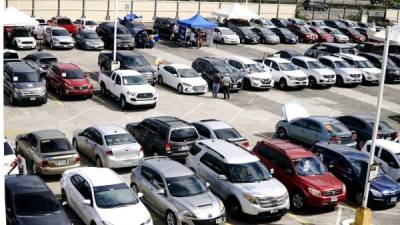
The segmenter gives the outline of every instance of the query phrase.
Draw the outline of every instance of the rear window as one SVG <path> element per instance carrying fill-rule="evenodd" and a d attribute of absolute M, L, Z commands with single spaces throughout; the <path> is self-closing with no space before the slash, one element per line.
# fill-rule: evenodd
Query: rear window
<path fill-rule="evenodd" d="M 9 143 L 5 142 L 4 143 L 4 156 L 11 155 L 15 154 L 14 153 L 12 148 Z"/>
<path fill-rule="evenodd" d="M 137 142 L 131 134 L 125 133 L 127 134 L 122 134 L 106 135 L 105 138 L 106 142 L 108 146 L 119 145 L 135 143 L 137 143 Z"/>
<path fill-rule="evenodd" d="M 224 129 L 220 129 L 214 130 L 214 132 L 217 138 L 220 139 L 226 140 L 231 139 L 235 139 L 242 138 L 238 131 L 233 128 L 228 128 Z"/>
<path fill-rule="evenodd" d="M 97 25 L 97 23 L 96 22 L 91 20 L 87 20 L 86 22 L 85 20 L 85 25 Z"/>
<path fill-rule="evenodd" d="M 57 201 L 50 192 L 39 192 L 37 193 L 25 193 L 16 195 L 14 198 L 16 214 L 20 216 L 25 216 L 42 215 L 60 212 L 61 208 Z M 38 202 L 41 205 L 38 208 Z"/>
<path fill-rule="evenodd" d="M 39 22 L 39 24 L 46 24 L 46 21 L 43 19 L 37 19 L 35 20 Z"/>
<path fill-rule="evenodd" d="M 170 141 L 173 142 L 180 142 L 193 141 L 199 139 L 198 134 L 195 128 L 184 128 L 182 129 L 175 129 L 171 131 L 170 137 Z"/>
<path fill-rule="evenodd" d="M 326 130 L 331 134 L 335 134 L 349 131 L 349 129 L 344 125 L 340 123 L 325 123 L 324 126 L 325 130 Z"/>
<path fill-rule="evenodd" d="M 11 52 L 6 52 L 3 54 L 3 58 L 6 59 L 19 59 L 19 55 L 17 53 Z"/>
<path fill-rule="evenodd" d="M 62 18 L 64 19 L 58 19 L 57 22 L 59 25 L 68 25 L 72 24 L 71 20 L 66 18 Z"/>
<path fill-rule="evenodd" d="M 39 62 L 46 65 L 50 65 L 56 63 L 57 63 L 58 59 L 57 61 L 57 58 L 45 58 L 38 60 L 41 61 Z"/>
<path fill-rule="evenodd" d="M 40 148 L 42 153 L 54 153 L 58 152 L 71 151 L 72 149 L 72 147 L 67 139 L 63 138 L 57 138 L 59 139 L 54 139 L 42 140 L 40 144 Z"/>

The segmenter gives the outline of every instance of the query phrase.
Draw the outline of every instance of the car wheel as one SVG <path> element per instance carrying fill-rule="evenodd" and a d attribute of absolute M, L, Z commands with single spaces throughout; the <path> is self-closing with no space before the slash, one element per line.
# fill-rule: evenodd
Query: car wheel
<path fill-rule="evenodd" d="M 358 143 L 358 147 L 360 150 L 364 147 L 365 143 L 365 141 L 364 140 L 360 140 Z"/>
<path fill-rule="evenodd" d="M 344 86 L 344 82 L 342 77 L 341 76 L 337 76 L 336 81 L 336 85 L 342 87 Z"/>
<path fill-rule="evenodd" d="M 126 109 L 127 108 L 127 104 L 125 96 L 122 95 L 120 98 L 120 105 L 122 109 Z"/>
<path fill-rule="evenodd" d="M 361 192 L 357 193 L 356 193 L 354 197 L 355 198 L 355 202 L 360 205 L 362 204 L 363 198 L 363 193 Z"/>
<path fill-rule="evenodd" d="M 101 85 L 101 94 L 104 98 L 107 94 L 107 90 L 105 85 L 103 84 L 105 83 L 101 83 L 100 87 Z"/>
<path fill-rule="evenodd" d="M 167 225 L 177 225 L 177 220 L 175 215 L 172 211 L 168 211 L 166 217 Z"/>
<path fill-rule="evenodd" d="M 293 194 L 292 199 L 292 206 L 297 210 L 301 210 L 304 206 L 304 195 L 299 191 L 297 191 Z"/>
<path fill-rule="evenodd" d="M 229 199 L 228 198 L 227 207 L 227 211 L 228 215 L 232 217 L 233 218 L 238 218 L 240 217 L 242 213 L 241 206 L 237 199 L 233 198 Z"/>
<path fill-rule="evenodd" d="M 183 88 L 181 84 L 179 84 L 177 88 L 178 92 L 178 93 L 182 94 L 183 92 Z"/>
<path fill-rule="evenodd" d="M 287 87 L 287 83 L 285 79 L 284 78 L 280 78 L 282 79 L 279 81 L 279 87 L 281 90 L 285 90 Z"/>
<path fill-rule="evenodd" d="M 243 37 L 240 41 L 241 44 L 244 44 L 245 42 L 244 38 Z"/>
<path fill-rule="evenodd" d="M 150 104 L 150 108 L 155 108 L 157 104 L 155 103 L 151 105 Z"/>
<path fill-rule="evenodd" d="M 140 192 L 137 185 L 134 183 L 132 183 L 131 186 L 131 188 L 136 194 Z"/>
<path fill-rule="evenodd" d="M 9 101 L 10 105 L 15 105 L 15 99 L 12 93 L 10 93 Z"/>
<path fill-rule="evenodd" d="M 97 156 L 96 159 L 96 167 L 100 167 L 99 168 L 103 167 L 102 161 L 101 161 L 100 157 Z"/>
<path fill-rule="evenodd" d="M 61 205 L 64 206 L 68 205 L 68 200 L 67 196 L 65 192 L 66 191 L 62 189 L 61 192 Z"/>
<path fill-rule="evenodd" d="M 78 146 L 77 143 L 76 139 L 73 139 L 72 144 L 73 144 L 73 148 L 78 151 L 80 151 Z"/>
<path fill-rule="evenodd" d="M 223 38 L 221 40 L 221 44 L 225 44 L 225 42 Z"/>
<path fill-rule="evenodd" d="M 50 44 L 50 48 L 53 49 L 54 47 L 53 41 L 51 41 Z"/>
<path fill-rule="evenodd" d="M 60 99 L 64 99 L 65 97 L 65 96 L 62 90 L 60 89 L 58 89 L 57 92 L 58 96 L 59 94 Z"/>
<path fill-rule="evenodd" d="M 281 139 L 287 139 L 287 134 L 286 130 L 282 127 L 279 127 L 277 131 L 277 136 Z"/>
<path fill-rule="evenodd" d="M 159 78 L 157 79 L 159 84 L 162 85 L 163 83 L 163 79 L 161 75 L 157 77 Z"/>
<path fill-rule="evenodd" d="M 312 76 L 310 76 L 309 79 L 309 87 L 314 88 L 318 87 L 317 86 L 317 82 L 316 79 Z"/>
<path fill-rule="evenodd" d="M 42 104 L 46 104 L 48 99 L 46 98 L 48 97 L 45 97 L 42 102 Z"/>

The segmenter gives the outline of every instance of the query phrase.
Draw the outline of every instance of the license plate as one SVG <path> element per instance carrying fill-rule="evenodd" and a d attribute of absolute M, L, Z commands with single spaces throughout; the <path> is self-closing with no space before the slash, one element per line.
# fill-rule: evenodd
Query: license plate
<path fill-rule="evenodd" d="M 31 102 L 32 101 L 36 100 L 36 97 L 30 97 Z"/>
<path fill-rule="evenodd" d="M 277 208 L 274 209 L 273 210 L 272 208 L 271 213 L 275 213 L 279 211 L 278 210 Z"/>
<path fill-rule="evenodd" d="M 237 84 L 233 84 L 232 86 L 233 88 L 237 88 Z"/>
<path fill-rule="evenodd" d="M 397 201 L 397 197 L 391 197 L 390 202 L 396 202 Z"/>
<path fill-rule="evenodd" d="M 336 197 L 331 197 L 330 201 L 333 202 L 337 202 L 338 200 L 338 198 Z"/>
<path fill-rule="evenodd" d="M 63 166 L 67 165 L 67 160 L 58 160 L 57 163 L 58 166 Z"/>
<path fill-rule="evenodd" d="M 123 160 L 123 165 L 131 165 L 132 163 L 132 161 L 128 160 L 124 161 Z"/>
<path fill-rule="evenodd" d="M 185 151 L 189 150 L 189 146 L 181 146 L 180 149 L 181 151 Z"/>
<path fill-rule="evenodd" d="M 393 139 L 391 137 L 387 137 L 384 139 L 391 141 Z"/>
<path fill-rule="evenodd" d="M 217 218 L 216 220 L 216 224 L 218 224 L 222 223 L 222 218 Z"/>

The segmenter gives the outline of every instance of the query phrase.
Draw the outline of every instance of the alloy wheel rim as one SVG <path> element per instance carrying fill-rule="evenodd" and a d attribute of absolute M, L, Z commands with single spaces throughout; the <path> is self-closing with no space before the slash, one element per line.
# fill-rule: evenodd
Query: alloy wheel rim
<path fill-rule="evenodd" d="M 100 158 L 97 158 L 96 161 L 96 166 L 98 167 L 102 167 L 102 164 Z"/>
<path fill-rule="evenodd" d="M 278 132 L 278 134 L 280 138 L 284 138 L 285 136 L 285 132 L 281 127 Z"/>
<path fill-rule="evenodd" d="M 126 105 L 125 98 L 122 98 L 121 100 L 121 104 L 122 108 L 125 108 Z"/>
<path fill-rule="evenodd" d="M 178 92 L 181 93 L 183 92 L 183 89 L 181 85 L 179 85 L 178 88 Z"/>
<path fill-rule="evenodd" d="M 303 204 L 303 200 L 301 196 L 299 194 L 295 194 L 293 198 L 293 205 L 298 209 L 302 208 Z"/>
<path fill-rule="evenodd" d="M 171 211 L 170 213 L 168 213 L 167 217 L 167 221 L 168 225 L 176 225 L 176 222 L 175 217 L 172 213 Z"/>
<path fill-rule="evenodd" d="M 37 168 L 36 163 L 33 163 L 32 168 L 32 172 L 33 174 L 37 174 Z"/>

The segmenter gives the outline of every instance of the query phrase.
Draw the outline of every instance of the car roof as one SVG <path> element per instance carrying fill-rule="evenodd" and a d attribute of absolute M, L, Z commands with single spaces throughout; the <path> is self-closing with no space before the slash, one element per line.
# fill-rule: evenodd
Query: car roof
<path fill-rule="evenodd" d="M 249 59 L 245 57 L 239 56 L 233 56 L 229 58 L 232 59 L 240 61 L 245 64 L 256 64 L 258 63 L 253 60 Z"/>
<path fill-rule="evenodd" d="M 129 69 L 125 69 L 127 70 L 119 70 L 113 71 L 122 76 L 141 76 L 141 75 L 138 71 Z"/>
<path fill-rule="evenodd" d="M 162 66 L 169 66 L 173 67 L 177 69 L 186 69 L 191 68 L 193 67 L 183 64 L 167 64 Z"/>
<path fill-rule="evenodd" d="M 58 130 L 52 129 L 50 130 L 42 130 L 31 132 L 32 134 L 33 135 L 39 140 L 51 139 L 66 138 L 64 134 L 60 131 Z"/>
<path fill-rule="evenodd" d="M 400 143 L 397 143 L 393 141 L 382 139 L 376 139 L 376 146 L 384 148 L 387 150 L 389 150 L 393 153 L 398 154 L 400 153 Z M 372 140 L 370 140 L 365 143 L 367 144 L 372 144 Z"/>
<path fill-rule="evenodd" d="M 207 120 L 201 120 L 195 123 L 198 123 L 206 126 L 213 130 L 220 129 L 232 128 L 233 127 L 229 124 L 225 122 L 220 120 L 211 119 Z"/>
<path fill-rule="evenodd" d="M 336 55 L 340 56 L 354 60 L 359 61 L 363 61 L 368 60 L 364 57 L 348 53 L 340 53 Z"/>
<path fill-rule="evenodd" d="M 267 144 L 272 145 L 284 152 L 285 152 L 288 157 L 292 159 L 296 159 L 315 156 L 312 152 L 308 151 L 300 146 L 292 143 L 288 141 L 280 139 L 267 139 L 263 141 L 263 142 Z"/>
<path fill-rule="evenodd" d="M 199 58 L 207 61 L 211 63 L 211 64 L 217 62 L 221 62 L 225 63 L 223 59 L 214 57 L 210 57 L 207 56 L 203 57 L 199 57 Z"/>
<path fill-rule="evenodd" d="M 322 56 L 319 58 L 323 58 L 333 61 L 342 61 L 345 59 L 338 58 L 340 57 L 332 56 Z"/>
<path fill-rule="evenodd" d="M 317 122 L 324 123 L 330 123 L 337 122 L 335 123 L 339 122 L 339 123 L 341 122 L 336 119 L 332 117 L 324 116 L 311 116 L 306 118 L 313 120 Z"/>
<path fill-rule="evenodd" d="M 165 124 L 171 127 L 184 127 L 191 126 L 190 123 L 187 122 L 181 119 L 175 117 L 169 116 L 159 116 L 157 117 L 153 117 L 147 118 L 164 124 Z"/>
<path fill-rule="evenodd" d="M 360 53 L 361 56 L 372 57 L 379 59 L 383 58 L 382 55 L 381 55 L 374 53 L 367 53 L 364 52 Z"/>
<path fill-rule="evenodd" d="M 205 147 L 218 155 L 222 158 L 223 158 L 226 163 L 231 164 L 239 164 L 246 163 L 255 162 L 259 161 L 259 159 L 246 150 L 239 146 L 233 143 L 228 142 L 224 140 L 216 139 L 208 139 L 204 140 L 200 140 L 195 143 L 200 146 L 207 146 Z"/>
<path fill-rule="evenodd" d="M 143 56 L 143 55 L 137 52 L 126 50 L 118 50 L 117 53 L 118 54 L 122 56 Z"/>
<path fill-rule="evenodd" d="M 25 62 L 23 61 L 17 61 L 13 62 L 9 62 L 6 64 L 8 68 L 12 70 L 14 72 L 24 73 L 29 72 L 35 72 L 36 70 Z"/>
<path fill-rule="evenodd" d="M 46 52 L 35 52 L 28 55 L 28 56 L 32 55 L 38 58 L 47 58 L 51 57 L 52 58 L 56 58 L 53 54 Z"/>
<path fill-rule="evenodd" d="M 57 63 L 56 66 L 62 70 L 70 70 L 79 69 L 79 66 L 76 65 L 72 63 Z"/>
<path fill-rule="evenodd" d="M 50 190 L 41 178 L 37 176 L 33 175 L 29 175 L 19 176 L 13 175 L 11 176 L 5 176 L 5 183 L 9 185 L 15 195 L 16 194 L 32 193 L 39 192 L 51 192 Z"/>
<path fill-rule="evenodd" d="M 295 56 L 291 58 L 293 59 L 297 59 L 307 62 L 314 61 L 318 61 L 317 59 L 305 56 Z"/>
<path fill-rule="evenodd" d="M 283 58 L 275 57 L 269 57 L 265 59 L 267 59 L 273 61 L 277 63 L 292 63 L 288 60 Z"/>
<path fill-rule="evenodd" d="M 194 175 L 193 171 L 186 167 L 182 165 L 182 164 L 167 157 L 162 156 L 160 157 L 155 157 L 145 158 L 143 161 L 142 165 L 146 166 L 156 171 L 161 174 L 166 178 L 178 177 L 185 176 Z"/>
<path fill-rule="evenodd" d="M 96 125 L 92 127 L 98 130 L 104 135 L 121 134 L 129 133 L 124 128 L 118 125 L 111 124 L 108 124 L 104 125 Z"/>
<path fill-rule="evenodd" d="M 81 33 L 96 33 L 97 35 L 97 32 L 93 30 L 85 29 L 84 29 L 79 32 Z"/>
<path fill-rule="evenodd" d="M 321 43 L 321 45 L 322 45 L 340 48 L 354 48 L 354 47 L 344 43 Z"/>
<path fill-rule="evenodd" d="M 367 161 L 369 157 L 368 154 L 369 153 L 362 152 L 358 150 L 351 147 L 345 145 L 332 143 L 324 142 L 319 142 L 314 145 L 317 147 L 321 147 L 327 149 L 328 149 L 341 155 L 345 157 L 345 158 L 358 160 Z"/>
<path fill-rule="evenodd" d="M 79 167 L 81 168 L 74 169 L 72 170 L 82 175 L 93 185 L 91 186 L 102 186 L 116 184 L 124 183 L 124 182 L 118 174 L 117 174 L 112 170 L 108 168 L 87 167 Z"/>
<path fill-rule="evenodd" d="M 52 26 L 48 26 L 50 29 L 55 30 L 63 30 L 67 31 L 64 27 Z"/>

